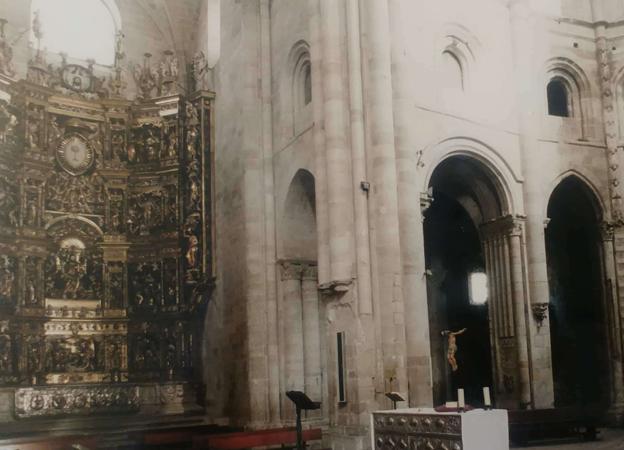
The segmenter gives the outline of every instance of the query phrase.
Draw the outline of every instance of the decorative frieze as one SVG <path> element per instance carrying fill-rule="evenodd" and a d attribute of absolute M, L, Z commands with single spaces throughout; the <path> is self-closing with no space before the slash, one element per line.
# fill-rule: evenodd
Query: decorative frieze
<path fill-rule="evenodd" d="M 107 386 L 92 386 L 48 387 L 20 388 L 15 391 L 15 415 L 20 418 L 41 417 L 53 417 L 57 416 L 94 414 L 101 412 L 129 412 L 138 411 L 140 406 L 139 397 L 139 390 L 137 386 L 129 385 L 111 385 Z"/>

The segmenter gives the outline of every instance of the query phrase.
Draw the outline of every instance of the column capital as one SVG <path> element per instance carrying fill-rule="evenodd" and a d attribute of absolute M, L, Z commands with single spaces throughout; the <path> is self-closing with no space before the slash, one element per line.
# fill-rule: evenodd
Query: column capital
<path fill-rule="evenodd" d="M 318 278 L 318 274 L 317 265 L 312 263 L 305 263 L 302 267 L 302 279 L 305 280 L 312 280 L 316 281 Z"/>
<path fill-rule="evenodd" d="M 521 236 L 526 218 L 524 216 L 516 215 L 506 215 L 489 221 L 484 223 L 480 227 L 480 233 L 483 239 L 486 240 L 500 236 Z"/>
<path fill-rule="evenodd" d="M 301 262 L 287 261 L 280 261 L 279 263 L 281 274 L 281 280 L 301 280 L 304 267 Z"/>

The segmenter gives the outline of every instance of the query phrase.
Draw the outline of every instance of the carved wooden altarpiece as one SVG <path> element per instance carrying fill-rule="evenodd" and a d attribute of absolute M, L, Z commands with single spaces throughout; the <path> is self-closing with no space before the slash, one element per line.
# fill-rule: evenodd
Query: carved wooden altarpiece
<path fill-rule="evenodd" d="M 36 59 L 30 64 L 28 80 L 16 81 L 0 73 L 0 386 L 14 395 L 13 417 L 22 418 L 117 412 L 168 413 L 197 409 L 201 390 L 200 355 L 203 309 L 210 294 L 213 277 L 213 197 L 212 94 L 203 91 L 187 97 L 174 93 L 171 69 L 163 80 L 168 85 L 153 95 L 143 95 L 139 101 L 121 99 L 119 71 L 110 81 L 110 91 L 89 67 L 65 64 L 56 71 Z"/>

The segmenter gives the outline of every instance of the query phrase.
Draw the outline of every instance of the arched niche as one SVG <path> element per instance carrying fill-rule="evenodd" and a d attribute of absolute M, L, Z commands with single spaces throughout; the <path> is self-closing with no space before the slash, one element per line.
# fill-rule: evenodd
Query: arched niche
<path fill-rule="evenodd" d="M 290 183 L 284 204 L 280 233 L 282 238 L 282 258 L 289 259 L 316 260 L 317 248 L 316 223 L 315 196 L 315 183 L 314 176 L 308 171 L 304 169 L 299 169 Z"/>

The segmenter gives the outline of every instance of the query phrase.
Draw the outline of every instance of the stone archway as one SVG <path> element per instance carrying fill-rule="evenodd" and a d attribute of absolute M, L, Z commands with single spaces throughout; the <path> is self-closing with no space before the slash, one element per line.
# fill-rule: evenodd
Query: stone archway
<path fill-rule="evenodd" d="M 306 170 L 300 168 L 292 179 L 287 192 L 282 215 L 279 225 L 280 235 L 280 293 L 281 303 L 279 308 L 280 319 L 282 375 L 282 392 L 293 390 L 305 391 L 307 395 L 315 400 L 320 401 L 322 396 L 320 307 L 318 291 L 317 259 L 316 208 L 315 177 Z M 283 419 L 292 419 L 293 410 L 289 401 L 282 396 Z M 309 417 L 317 416 L 311 413 Z"/>
<path fill-rule="evenodd" d="M 549 311 L 552 353 L 555 406 L 583 405 L 608 402 L 611 380 L 608 361 L 607 322 L 605 307 L 605 294 L 602 238 L 601 233 L 602 213 L 599 202 L 589 187 L 577 176 L 569 176 L 561 181 L 551 194 L 548 205 L 548 224 L 545 234 L 550 292 Z"/>
<path fill-rule="evenodd" d="M 425 214 L 424 226 L 428 301 L 433 377 L 434 404 L 438 404 L 455 399 L 456 388 L 464 388 L 467 401 L 474 405 L 482 404 L 482 386 L 492 386 L 496 405 L 516 408 L 519 402 L 529 402 L 528 358 L 525 325 L 521 245 L 522 221 L 510 214 L 510 202 L 502 181 L 490 167 L 476 158 L 465 155 L 454 155 L 443 160 L 433 171 L 429 184 L 433 202 Z M 447 360 L 448 338 L 440 334 L 445 330 L 459 331 L 464 327 L 467 331 L 456 339 L 459 347 L 457 354 L 458 369 L 454 370 Z M 477 298 L 476 281 L 480 278 L 487 278 L 487 300 Z M 526 360 L 526 364 L 517 364 L 520 359 Z M 526 369 L 524 373 L 518 369 L 522 366 Z"/>

